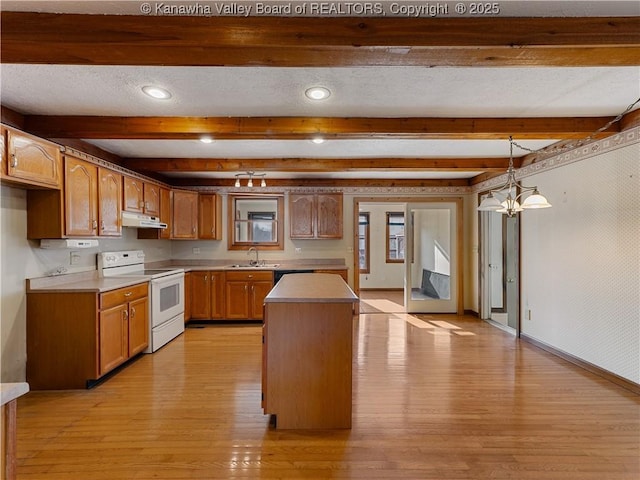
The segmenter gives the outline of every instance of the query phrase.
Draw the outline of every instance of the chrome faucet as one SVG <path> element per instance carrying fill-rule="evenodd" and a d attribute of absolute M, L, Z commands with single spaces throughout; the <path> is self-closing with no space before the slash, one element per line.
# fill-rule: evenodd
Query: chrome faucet
<path fill-rule="evenodd" d="M 250 247 L 247 252 L 247 255 L 250 255 L 252 251 L 255 252 L 255 260 L 250 260 L 250 265 L 253 265 L 258 266 L 259 264 L 259 252 L 257 248 L 255 247 Z"/>

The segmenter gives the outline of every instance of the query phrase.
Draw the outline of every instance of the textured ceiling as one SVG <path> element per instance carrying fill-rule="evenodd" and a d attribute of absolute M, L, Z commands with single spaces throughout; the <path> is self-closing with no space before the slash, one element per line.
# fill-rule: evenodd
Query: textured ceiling
<path fill-rule="evenodd" d="M 3 64 L 0 70 L 2 104 L 22 114 L 31 115 L 245 117 L 424 117 L 469 118 L 614 117 L 640 96 L 640 67 L 510 67 L 506 68 L 460 67 L 354 67 L 330 68 L 111 66 Z M 87 142 L 125 158 L 329 158 L 374 158 L 378 157 L 451 158 L 506 157 L 509 153 L 508 140 L 428 140 L 386 139 L 328 140 L 320 146 L 304 140 L 219 140 L 206 145 L 194 140 L 101 140 L 86 138 Z M 636 2 L 505 2 L 514 15 L 590 15 L 639 14 L 640 3 Z M 2 1 L 1 9 L 85 13 L 121 13 L 138 14 L 139 2 L 20 2 Z M 366 175 L 356 172 L 324 174 L 327 178 L 407 178 L 412 172 L 374 169 Z M 331 98 L 322 102 L 309 101 L 304 95 L 304 89 L 320 84 L 332 90 Z M 480 172 L 460 170 L 453 172 L 419 172 L 419 178 L 471 178 Z M 142 94 L 141 87 L 147 85 L 162 86 L 173 94 L 170 100 L 156 101 Z M 521 139 L 514 139 L 528 148 L 537 149 L 557 142 L 563 138 Z M 293 173 L 273 172 L 272 177 L 292 178 Z M 204 172 L 190 172 L 191 177 L 214 175 Z M 513 155 L 521 156 L 527 153 L 516 149 Z M 609 10 L 602 12 L 602 4 L 608 4 Z M 216 177 L 233 176 L 217 172 Z"/>

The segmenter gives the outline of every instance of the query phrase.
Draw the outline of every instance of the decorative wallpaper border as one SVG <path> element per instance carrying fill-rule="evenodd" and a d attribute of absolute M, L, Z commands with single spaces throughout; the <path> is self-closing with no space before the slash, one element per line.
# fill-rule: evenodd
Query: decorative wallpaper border
<path fill-rule="evenodd" d="M 516 170 L 516 178 L 519 180 L 526 177 L 573 163 L 584 160 L 640 142 L 640 127 L 636 127 L 600 140 L 595 140 L 589 143 L 565 152 L 549 157 Z M 506 174 L 491 179 L 474 186 L 473 191 L 485 191 L 496 186 L 502 185 L 506 180 Z"/>
<path fill-rule="evenodd" d="M 357 195 L 379 194 L 380 195 L 391 194 L 422 195 L 426 194 L 433 195 L 437 195 L 468 194 L 472 192 L 472 187 L 467 186 L 461 187 L 324 187 L 320 186 L 316 187 L 265 187 L 253 188 L 241 187 L 237 188 L 233 187 L 213 187 L 202 186 L 198 187 L 189 187 L 189 189 L 198 191 L 203 193 L 238 194 L 282 194 L 284 190 L 288 193 L 339 193 Z"/>

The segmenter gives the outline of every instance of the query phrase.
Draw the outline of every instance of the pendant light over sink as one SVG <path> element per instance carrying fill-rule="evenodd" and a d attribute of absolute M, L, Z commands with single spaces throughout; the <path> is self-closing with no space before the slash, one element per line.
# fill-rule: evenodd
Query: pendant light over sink
<path fill-rule="evenodd" d="M 234 186 L 237 188 L 241 187 L 241 179 L 247 179 L 246 186 L 250 188 L 254 187 L 253 178 L 259 178 L 261 179 L 260 183 L 260 187 L 267 187 L 265 176 L 266 178 L 266 173 L 256 173 L 253 171 L 247 171 L 249 172 L 239 173 L 235 175 L 236 178 Z"/>

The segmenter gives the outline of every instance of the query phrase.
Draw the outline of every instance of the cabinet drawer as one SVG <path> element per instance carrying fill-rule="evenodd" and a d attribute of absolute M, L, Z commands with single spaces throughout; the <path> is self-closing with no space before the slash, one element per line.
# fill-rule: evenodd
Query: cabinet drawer
<path fill-rule="evenodd" d="M 243 271 L 226 271 L 226 281 L 273 281 L 273 271 L 249 271 L 245 270 Z"/>
<path fill-rule="evenodd" d="M 143 283 L 115 290 L 100 294 L 100 308 L 101 310 L 110 308 L 148 295 L 148 283 Z"/>

